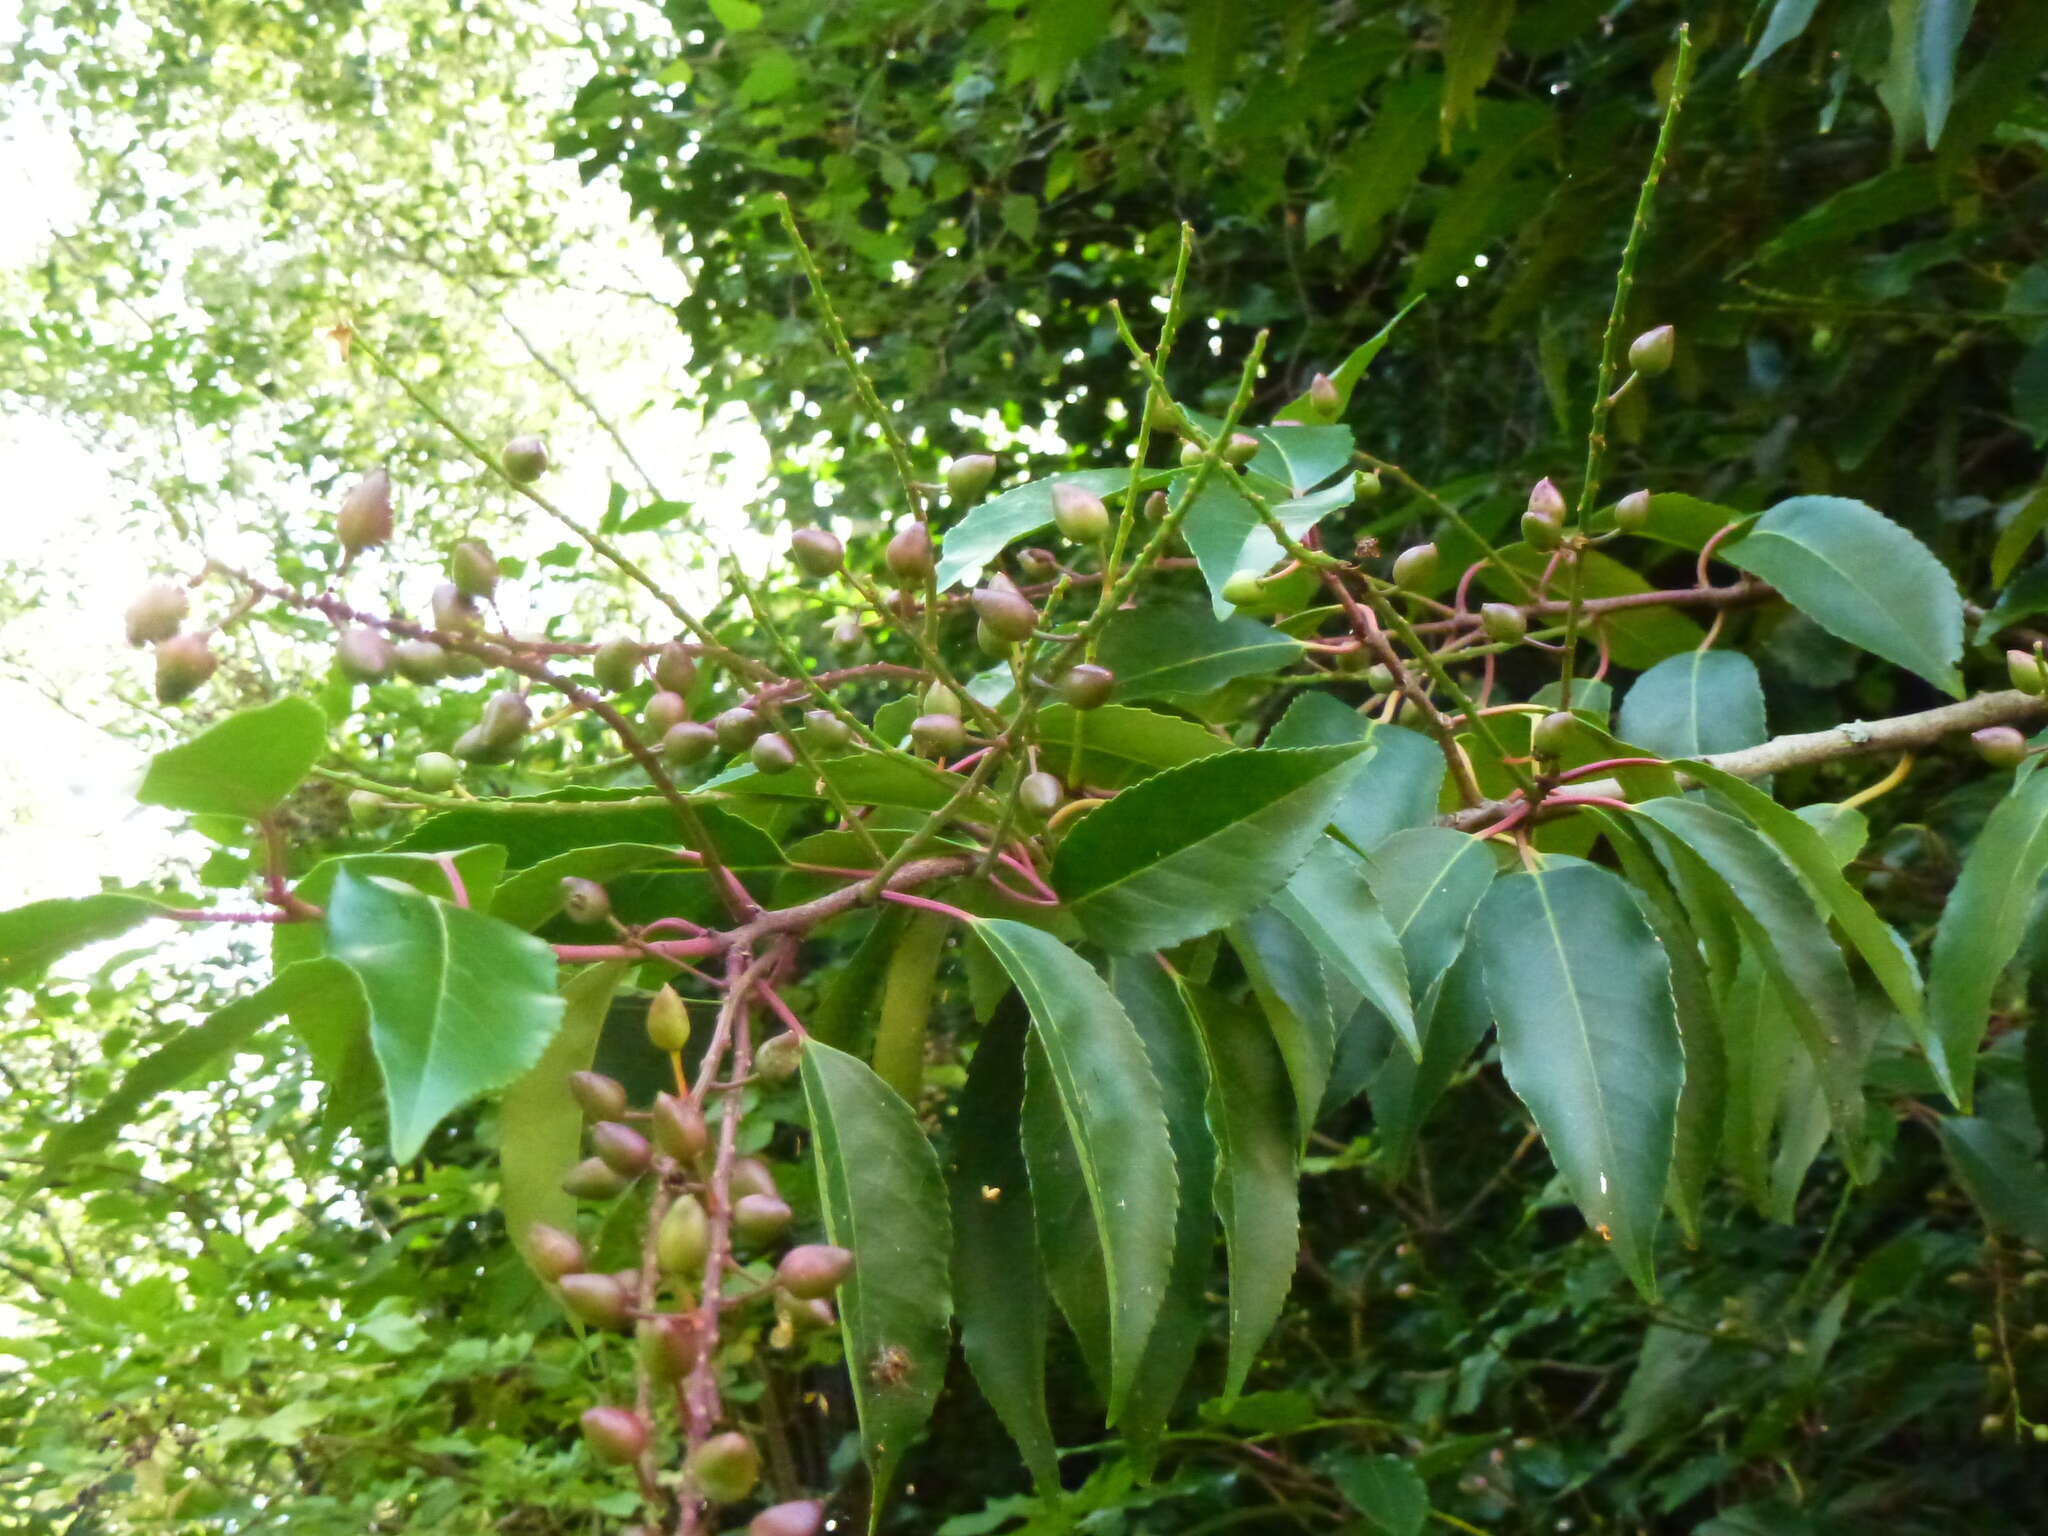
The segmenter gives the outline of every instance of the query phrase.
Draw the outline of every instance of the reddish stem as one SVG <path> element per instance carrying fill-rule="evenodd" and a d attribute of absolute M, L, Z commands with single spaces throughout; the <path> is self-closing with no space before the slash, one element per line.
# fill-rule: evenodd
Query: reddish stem
<path fill-rule="evenodd" d="M 446 854 L 436 854 L 435 861 L 449 883 L 454 904 L 465 909 L 470 906 L 466 885 L 452 857 Z"/>
<path fill-rule="evenodd" d="M 970 926 L 977 921 L 974 917 L 963 910 L 945 903 L 895 890 L 886 890 L 879 894 L 886 900 L 938 913 Z"/>

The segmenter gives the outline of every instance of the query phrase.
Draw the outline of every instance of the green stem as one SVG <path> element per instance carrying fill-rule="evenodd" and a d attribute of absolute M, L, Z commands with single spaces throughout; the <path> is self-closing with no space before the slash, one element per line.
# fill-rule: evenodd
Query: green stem
<path fill-rule="evenodd" d="M 1598 496 L 1607 444 L 1607 422 L 1620 393 L 1614 387 L 1624 350 L 1628 302 L 1633 289 L 1636 267 L 1653 209 L 1654 195 L 1675 135 L 1675 125 L 1691 78 L 1692 48 L 1688 25 L 1679 25 L 1678 50 L 1660 130 L 1639 193 L 1623 255 L 1602 345 L 1589 426 L 1585 466 L 1574 520 L 1580 536 Z M 1576 548 L 1570 560 L 1567 612 L 1561 664 L 1560 706 L 1570 709 L 1575 657 L 1583 600 L 1583 562 Z"/>

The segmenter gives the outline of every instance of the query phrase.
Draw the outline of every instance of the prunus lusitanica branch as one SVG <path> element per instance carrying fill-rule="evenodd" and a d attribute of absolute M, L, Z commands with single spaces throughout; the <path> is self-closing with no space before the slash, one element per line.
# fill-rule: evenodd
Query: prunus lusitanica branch
<path fill-rule="evenodd" d="M 1752 747 L 1703 757 L 1701 761 L 1732 775 L 1748 779 L 1855 755 L 1919 749 L 1955 734 L 2013 722 L 2048 711 L 2048 699 L 2013 690 L 1982 693 L 1962 702 L 1876 721 L 1853 721 L 1821 731 L 1781 736 Z M 1467 832 L 1488 825 L 1522 802 L 1514 797 L 1460 810 L 1442 818 L 1443 824 Z M 1571 795 L 1627 798 L 1618 780 L 1606 779 L 1571 784 Z"/>

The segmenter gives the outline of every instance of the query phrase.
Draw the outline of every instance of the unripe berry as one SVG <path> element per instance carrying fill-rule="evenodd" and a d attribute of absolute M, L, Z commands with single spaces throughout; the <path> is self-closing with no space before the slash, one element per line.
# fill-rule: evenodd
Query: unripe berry
<path fill-rule="evenodd" d="M 815 747 L 828 750 L 843 748 L 851 742 L 854 730 L 847 722 L 827 709 L 815 709 L 806 712 L 803 719 L 811 744 Z"/>
<path fill-rule="evenodd" d="M 679 766 L 689 766 L 702 761 L 710 755 L 716 744 L 715 732 L 707 725 L 700 722 L 682 721 L 668 728 L 661 737 L 661 752 L 666 761 Z"/>
<path fill-rule="evenodd" d="M 414 761 L 414 780 L 420 788 L 437 794 L 453 787 L 460 778 L 461 766 L 455 758 L 444 753 L 431 751 L 420 754 Z"/>
<path fill-rule="evenodd" d="M 1312 408 L 1325 420 L 1334 419 L 1342 408 L 1342 400 L 1338 388 L 1329 376 L 1319 372 L 1312 379 L 1308 393 Z"/>
<path fill-rule="evenodd" d="M 756 1194 L 780 1200 L 779 1190 L 769 1166 L 757 1156 L 743 1156 L 735 1160 L 729 1173 L 729 1189 L 735 1199 L 745 1195 Z"/>
<path fill-rule="evenodd" d="M 468 761 L 489 762 L 505 762 L 531 725 L 531 711 L 524 698 L 515 691 L 507 690 L 492 696 L 486 703 L 482 716 L 477 725 L 457 739 L 452 749 L 456 756 Z"/>
<path fill-rule="evenodd" d="M 978 500 L 987 490 L 998 468 L 997 460 L 989 454 L 969 454 L 952 460 L 946 469 L 945 481 L 948 499 L 957 506 Z"/>
<path fill-rule="evenodd" d="M 957 753 L 965 745 L 966 733 L 963 723 L 957 715 L 929 713 L 916 717 L 911 724 L 910 733 L 916 749 L 928 755 L 941 756 Z"/>
<path fill-rule="evenodd" d="M 2048 690 L 2048 673 L 2041 658 L 2033 652 L 2011 649 L 2006 652 L 2010 681 L 2017 690 L 2038 697 Z"/>
<path fill-rule="evenodd" d="M 829 635 L 829 642 L 837 651 L 850 652 L 858 649 L 863 642 L 864 633 L 858 620 L 847 616 L 836 623 Z"/>
<path fill-rule="evenodd" d="M 1014 643 L 1029 639 L 1038 624 L 1038 612 L 1007 578 L 998 577 L 972 595 L 972 604 L 983 625 L 1000 640 Z"/>
<path fill-rule="evenodd" d="M 219 663 L 203 635 L 194 633 L 175 636 L 158 644 L 155 649 L 155 695 L 160 704 L 174 704 L 190 696 L 212 676 Z"/>
<path fill-rule="evenodd" d="M 1542 717 L 1533 728 L 1531 740 L 1533 750 L 1540 756 L 1557 757 L 1567 750 L 1578 733 L 1578 720 L 1569 711 L 1555 711 Z"/>
<path fill-rule="evenodd" d="M 1615 526 L 1617 530 L 1626 533 L 1638 533 L 1648 525 L 1651 512 L 1651 494 L 1646 490 L 1639 489 L 1621 497 L 1614 509 Z"/>
<path fill-rule="evenodd" d="M 585 924 L 601 922 L 610 914 L 610 904 L 608 894 L 603 886 L 594 881 L 568 875 L 560 881 L 564 913 L 572 923 Z"/>
<path fill-rule="evenodd" d="M 486 544 L 477 539 L 465 539 L 457 542 L 451 549 L 448 571 L 451 581 L 462 595 L 473 600 L 488 598 L 493 594 L 500 578 L 499 564 Z"/>
<path fill-rule="evenodd" d="M 683 1193 L 670 1204 L 657 1229 L 655 1242 L 657 1263 L 664 1273 L 674 1276 L 694 1275 L 702 1270 L 709 1248 L 709 1224 L 706 1212 L 695 1196 Z"/>
<path fill-rule="evenodd" d="M 922 708 L 925 713 L 946 715 L 958 717 L 962 714 L 962 704 L 958 695 L 945 683 L 933 683 L 922 694 Z"/>
<path fill-rule="evenodd" d="M 703 1156 L 709 1144 L 709 1130 L 703 1111 L 693 1100 L 663 1092 L 656 1095 L 650 1122 L 655 1143 L 665 1155 L 680 1162 L 693 1163 Z"/>
<path fill-rule="evenodd" d="M 711 722 L 719 748 L 730 753 L 738 753 L 752 746 L 767 728 L 767 722 L 754 710 L 741 706 L 735 706 L 718 714 Z"/>
<path fill-rule="evenodd" d="M 1164 520 L 1169 513 L 1170 503 L 1166 492 L 1162 490 L 1155 490 L 1148 495 L 1143 506 L 1143 512 L 1148 521 L 1156 523 Z"/>
<path fill-rule="evenodd" d="M 764 1194 L 748 1194 L 736 1199 L 732 1209 L 732 1224 L 734 1232 L 747 1243 L 757 1246 L 770 1242 L 787 1229 L 793 1219 L 792 1209 L 777 1196 Z"/>
<path fill-rule="evenodd" d="M 602 642 L 591 660 L 592 676 L 599 687 L 609 692 L 620 692 L 635 686 L 643 658 L 642 648 L 635 641 L 622 637 L 615 637 Z"/>
<path fill-rule="evenodd" d="M 645 1136 L 632 1127 L 618 1121 L 600 1121 L 590 1128 L 592 1150 L 607 1166 L 627 1178 L 636 1177 L 647 1169 L 652 1159 L 652 1148 Z"/>
<path fill-rule="evenodd" d="M 437 584 L 431 603 L 434 628 L 445 633 L 458 634 L 481 628 L 482 617 L 474 601 L 468 597 L 452 582 Z"/>
<path fill-rule="evenodd" d="M 935 565 L 933 544 L 930 533 L 923 523 L 913 523 L 894 535 L 885 548 L 885 564 L 899 586 L 906 588 L 922 586 L 931 575 Z"/>
<path fill-rule="evenodd" d="M 699 1321 L 695 1316 L 666 1314 L 641 1320 L 638 1330 L 639 1358 L 651 1377 L 662 1385 L 671 1385 L 688 1375 L 703 1357 L 703 1344 Z"/>
<path fill-rule="evenodd" d="M 1259 439 L 1247 433 L 1236 432 L 1224 446 L 1222 456 L 1225 462 L 1234 465 L 1244 465 L 1257 454 L 1261 446 Z"/>
<path fill-rule="evenodd" d="M 786 1331 L 786 1337 L 778 1342 L 778 1347 L 788 1347 L 798 1335 L 818 1332 L 836 1327 L 837 1319 L 831 1302 L 823 1299 L 802 1300 L 778 1290 L 774 1296 L 774 1307 L 778 1322 L 778 1332 Z"/>
<path fill-rule="evenodd" d="M 1059 573 L 1058 561 L 1052 552 L 1041 547 L 1031 546 L 1019 551 L 1016 556 L 1017 569 L 1026 582 L 1037 584 L 1053 580 Z"/>
<path fill-rule="evenodd" d="M 1091 711 L 1107 702 L 1115 686 L 1115 675 L 1107 668 L 1083 662 L 1071 668 L 1062 675 L 1055 686 L 1060 697 L 1075 710 Z"/>
<path fill-rule="evenodd" d="M 804 527 L 794 531 L 791 537 L 789 552 L 792 560 L 805 575 L 817 579 L 830 577 L 842 568 L 844 557 L 843 542 L 828 530 L 816 527 Z"/>
<path fill-rule="evenodd" d="M 565 1305 L 575 1316 L 595 1327 L 620 1328 L 627 1324 L 631 1301 L 626 1291 L 611 1274 L 587 1273 L 564 1274 L 557 1282 Z"/>
<path fill-rule="evenodd" d="M 355 790 L 347 796 L 346 804 L 352 822 L 360 827 L 373 827 L 385 820 L 390 809 L 389 804 L 382 796 L 368 790 Z"/>
<path fill-rule="evenodd" d="M 1199 444 L 1191 440 L 1183 441 L 1179 454 L 1179 461 L 1184 467 L 1199 464 L 1207 455 L 1207 451 Z"/>
<path fill-rule="evenodd" d="M 391 645 L 379 631 L 365 627 L 346 630 L 338 639 L 335 651 L 335 663 L 342 674 L 353 681 L 367 683 L 380 681 L 389 675 L 394 665 L 394 657 Z"/>
<path fill-rule="evenodd" d="M 651 695 L 642 717 L 648 735 L 657 738 L 665 737 L 667 732 L 688 718 L 688 705 L 682 694 L 663 690 Z"/>
<path fill-rule="evenodd" d="M 1221 590 L 1221 596 L 1236 607 L 1246 607 L 1261 601 L 1265 594 L 1261 572 L 1249 569 L 1242 569 L 1233 573 L 1226 581 Z"/>
<path fill-rule="evenodd" d="M 1563 533 L 1559 523 L 1534 512 L 1522 514 L 1520 521 L 1520 530 L 1523 539 L 1532 549 L 1542 552 L 1550 552 L 1560 547 L 1563 542 Z"/>
<path fill-rule="evenodd" d="M 536 1270 L 549 1280 L 558 1280 L 566 1275 L 584 1271 L 586 1264 L 586 1256 L 582 1245 L 574 1235 L 550 1224 L 535 1222 L 527 1230 L 527 1244 L 529 1256 Z"/>
<path fill-rule="evenodd" d="M 651 998 L 646 1021 L 646 1030 L 650 1042 L 656 1050 L 669 1054 L 680 1053 L 686 1046 L 691 1033 L 686 1005 L 672 987 L 665 984 Z"/>
<path fill-rule="evenodd" d="M 602 1200 L 614 1197 L 624 1189 L 629 1181 L 599 1158 L 591 1157 L 583 1160 L 571 1168 L 563 1177 L 560 1187 L 567 1193 L 581 1199 Z"/>
<path fill-rule="evenodd" d="M 1523 639 L 1527 630 L 1527 619 L 1518 607 L 1504 603 L 1494 602 L 1483 605 L 1480 616 L 1482 628 L 1490 640 L 1502 644 L 1515 644 Z"/>
<path fill-rule="evenodd" d="M 1560 526 L 1567 513 L 1567 507 L 1561 492 L 1552 480 L 1546 477 L 1539 480 L 1531 489 L 1526 508 L 1527 513 L 1541 517 Z"/>
<path fill-rule="evenodd" d="M 1029 815 L 1041 819 L 1049 818 L 1066 800 L 1064 787 L 1056 774 L 1040 771 L 1027 775 L 1018 785 L 1018 803 Z"/>
<path fill-rule="evenodd" d="M 649 1438 L 648 1426 L 638 1413 L 628 1409 L 615 1407 L 595 1407 L 585 1411 L 581 1417 L 582 1431 L 594 1454 L 604 1461 L 624 1465 L 636 1462 L 646 1450 Z"/>
<path fill-rule="evenodd" d="M 793 743 L 782 732 L 768 732 L 755 739 L 749 750 L 750 761 L 756 772 L 766 775 L 773 775 L 786 772 L 793 768 L 797 760 Z"/>
<path fill-rule="evenodd" d="M 1971 740 L 1979 755 L 1988 766 L 2002 769 L 2016 767 L 2027 755 L 2027 742 L 2020 731 L 2009 726 L 1991 726 L 1972 732 Z"/>
<path fill-rule="evenodd" d="M 715 1503 L 732 1503 L 747 1499 L 759 1478 L 759 1456 L 751 1441 L 738 1432 L 726 1432 L 708 1438 L 691 1452 L 685 1463 L 685 1473 L 700 1494 Z"/>
<path fill-rule="evenodd" d="M 1398 686 L 1398 682 L 1392 670 L 1383 663 L 1375 663 L 1366 670 L 1364 677 L 1365 684 L 1372 692 L 1380 694 L 1391 692 Z"/>
<path fill-rule="evenodd" d="M 1647 378 L 1663 374 L 1671 367 L 1675 352 L 1675 328 L 1670 325 L 1662 325 L 1642 334 L 1632 341 L 1628 353 L 1629 366 Z"/>
<path fill-rule="evenodd" d="M 1077 484 L 1062 482 L 1054 484 L 1052 498 L 1055 524 L 1063 536 L 1073 542 L 1084 544 L 1100 543 L 1110 530 L 1110 514 L 1100 498 Z"/>
<path fill-rule="evenodd" d="M 828 1244 L 805 1244 L 789 1249 L 776 1268 L 776 1283 L 792 1295 L 802 1299 L 830 1297 L 853 1269 L 854 1256 L 849 1250 Z"/>
<path fill-rule="evenodd" d="M 1368 502 L 1380 499 L 1384 489 L 1378 470 L 1360 470 L 1355 473 L 1353 480 L 1354 499 L 1361 502 Z"/>
<path fill-rule="evenodd" d="M 176 635 L 189 610 L 189 595 L 186 588 L 175 583 L 159 582 L 147 586 L 131 602 L 123 615 L 128 644 L 132 647 L 169 640 Z"/>
<path fill-rule="evenodd" d="M 746 1536 L 817 1536 L 824 1523 L 824 1506 L 820 1501 L 800 1500 L 770 1506 L 755 1516 L 748 1526 Z"/>
<path fill-rule="evenodd" d="M 754 1071 L 765 1081 L 778 1084 L 791 1080 L 800 1071 L 803 1040 L 793 1030 L 771 1037 L 761 1045 L 754 1058 Z"/>
<path fill-rule="evenodd" d="M 568 1091 L 583 1112 L 586 1120 L 617 1120 L 626 1113 L 628 1101 L 624 1088 L 618 1081 L 605 1074 L 590 1070 L 571 1073 L 567 1082 Z"/>
<path fill-rule="evenodd" d="M 549 455 L 542 439 L 532 435 L 522 435 L 508 440 L 501 452 L 501 466 L 509 479 L 523 485 L 538 479 L 549 468 Z"/>
<path fill-rule="evenodd" d="M 336 535 L 341 546 L 349 555 L 385 543 L 390 537 L 394 526 L 389 473 L 381 467 L 372 471 L 345 494 L 336 518 Z"/>
<path fill-rule="evenodd" d="M 425 685 L 439 680 L 448 672 L 448 654 L 442 647 L 430 641 L 419 639 L 409 639 L 400 642 L 392 648 L 393 661 L 397 671 L 409 681 Z"/>
<path fill-rule="evenodd" d="M 656 684 L 662 690 L 687 695 L 695 682 L 699 666 L 692 651 L 682 643 L 672 641 L 662 646 L 656 656 L 654 670 Z"/>
<path fill-rule="evenodd" d="M 1392 569 L 1392 577 L 1397 586 L 1413 590 L 1433 582 L 1439 568 L 1439 553 L 1434 543 L 1423 543 L 1406 548 L 1396 557 Z"/>

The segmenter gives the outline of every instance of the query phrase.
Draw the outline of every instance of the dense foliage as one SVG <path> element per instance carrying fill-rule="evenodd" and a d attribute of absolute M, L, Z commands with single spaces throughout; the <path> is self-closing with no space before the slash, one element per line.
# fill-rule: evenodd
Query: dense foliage
<path fill-rule="evenodd" d="M 564 151 L 614 171 L 692 279 L 679 313 L 707 410 L 744 401 L 780 457 L 754 518 L 792 557 L 766 574 L 707 541 L 694 495 L 566 480 L 562 441 L 498 443 L 565 395 L 438 363 L 406 312 L 349 304 L 347 386 L 283 374 L 277 483 L 241 515 L 256 543 L 182 526 L 127 625 L 145 663 L 121 684 L 193 717 L 139 791 L 188 830 L 161 881 L 0 912 L 10 1290 L 0 1511 L 25 1530 L 809 1531 L 828 1518 L 910 1532 L 1693 1529 L 1715 1536 L 2000 1527 L 2040 1500 L 2038 1363 L 2048 1335 L 2048 1038 L 2036 1031 L 2048 786 L 2020 726 L 2042 713 L 2038 356 L 2041 24 L 2028 6 L 1866 5 L 1703 8 L 1686 57 L 1663 10 L 1550 5 L 815 10 L 729 1 L 589 27 L 598 66 L 561 130 Z M 164 418 L 111 389 L 134 363 L 78 327 L 28 392 L 145 438 Z M 488 98 L 495 79 L 377 53 L 345 9 L 291 44 L 308 80 L 370 60 Z M 260 377 L 274 340 L 188 334 L 191 356 Z"/>

